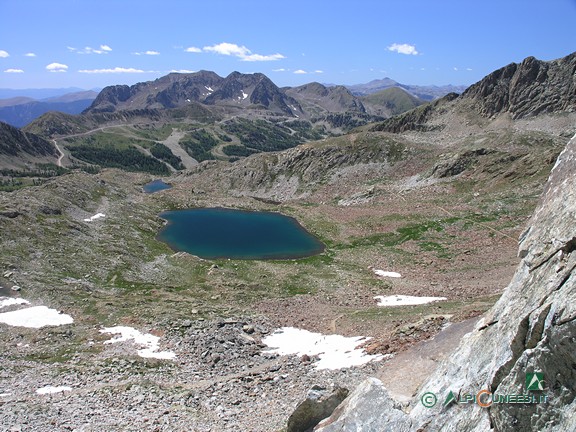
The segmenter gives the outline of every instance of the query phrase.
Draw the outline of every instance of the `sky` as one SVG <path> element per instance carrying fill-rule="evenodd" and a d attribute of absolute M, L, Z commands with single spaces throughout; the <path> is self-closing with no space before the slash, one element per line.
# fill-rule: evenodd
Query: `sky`
<path fill-rule="evenodd" d="M 153 80 L 171 72 L 214 71 L 223 78 L 235 70 L 244 73 L 262 72 L 279 86 L 296 86 L 315 81 L 326 84 L 359 84 L 388 77 L 404 84 L 425 85 L 470 85 L 496 69 L 531 56 L 544 60 L 558 59 L 576 51 L 576 37 L 573 31 L 576 20 L 576 0 L 349 0 L 204 0 L 0 0 L 0 88 L 53 88 L 76 87 L 88 89 Z"/>

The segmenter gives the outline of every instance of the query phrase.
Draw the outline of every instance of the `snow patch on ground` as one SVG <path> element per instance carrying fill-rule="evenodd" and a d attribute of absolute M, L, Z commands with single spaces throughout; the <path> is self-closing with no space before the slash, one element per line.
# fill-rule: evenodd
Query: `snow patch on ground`
<path fill-rule="evenodd" d="M 396 306 L 413 305 L 417 305 L 429 303 L 437 301 L 446 300 L 446 297 L 426 297 L 424 296 L 420 297 L 416 296 L 398 295 L 394 295 L 390 296 L 378 296 L 372 297 L 376 300 L 378 300 L 377 306 Z"/>
<path fill-rule="evenodd" d="M 67 314 L 63 314 L 56 310 L 43 306 L 36 306 L 9 312 L 0 313 L 0 323 L 4 323 L 13 326 L 32 328 L 39 328 L 47 326 L 58 326 L 73 323 L 73 318 Z"/>
<path fill-rule="evenodd" d="M 371 338 L 361 336 L 353 337 L 346 337 L 339 335 L 325 335 L 291 327 L 282 327 L 261 341 L 271 349 L 267 352 L 277 353 L 281 355 L 319 355 L 319 361 L 315 363 L 316 369 L 338 369 L 361 365 L 373 361 L 382 360 L 383 355 L 370 355 L 358 347 Z"/>
<path fill-rule="evenodd" d="M 107 344 L 133 340 L 135 344 L 143 346 L 145 347 L 139 350 L 138 351 L 138 355 L 145 358 L 167 359 L 171 360 L 175 358 L 176 354 L 170 351 L 158 351 L 159 347 L 159 337 L 151 334 L 143 333 L 131 327 L 123 326 L 115 326 L 100 330 L 101 333 L 115 334 L 119 335 L 112 339 L 104 342 Z"/>
<path fill-rule="evenodd" d="M 247 94 L 242 90 L 241 89 L 242 95 L 242 99 L 246 99 L 248 96 L 248 94 Z"/>
<path fill-rule="evenodd" d="M 4 308 L 11 305 L 25 304 L 29 304 L 29 301 L 28 301 L 24 299 L 18 298 L 0 297 L 0 309 Z"/>
<path fill-rule="evenodd" d="M 105 214 L 101 213 L 97 213 L 97 214 L 83 220 L 86 222 L 91 222 L 97 219 L 105 217 Z"/>
<path fill-rule="evenodd" d="M 41 395 L 46 394 L 53 394 L 72 390 L 72 388 L 68 386 L 46 386 L 36 390 L 36 393 Z"/>
<path fill-rule="evenodd" d="M 373 271 L 377 276 L 384 277 L 400 278 L 401 276 L 401 274 L 396 272 L 386 271 L 378 269 L 374 269 Z"/>

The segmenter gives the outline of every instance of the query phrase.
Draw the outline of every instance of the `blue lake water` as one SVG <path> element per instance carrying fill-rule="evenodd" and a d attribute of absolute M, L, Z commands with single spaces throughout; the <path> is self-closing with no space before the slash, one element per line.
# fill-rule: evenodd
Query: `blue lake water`
<path fill-rule="evenodd" d="M 160 179 L 158 179 L 143 185 L 143 189 L 145 193 L 153 193 L 172 188 L 172 186 L 171 185 L 166 183 Z"/>
<path fill-rule="evenodd" d="M 200 208 L 194 209 L 162 212 L 159 216 L 167 221 L 166 226 L 159 232 L 158 239 L 168 244 L 172 249 L 189 253 L 207 259 L 225 258 L 262 260 L 271 259 L 290 259 L 301 258 L 318 254 L 324 250 L 324 244 L 306 230 L 293 218 L 278 213 L 234 210 L 221 208 Z"/>

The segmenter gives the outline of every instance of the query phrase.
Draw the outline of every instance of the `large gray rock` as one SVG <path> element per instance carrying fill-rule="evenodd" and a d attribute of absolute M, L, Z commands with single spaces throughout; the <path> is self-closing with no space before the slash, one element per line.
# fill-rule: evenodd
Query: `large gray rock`
<path fill-rule="evenodd" d="M 323 419 L 330 416 L 336 407 L 345 399 L 349 392 L 348 389 L 338 387 L 332 391 L 316 386 L 314 386 L 308 393 L 307 398 L 301 403 L 297 407 L 289 418 L 286 431 L 289 432 L 305 432 L 310 431 Z"/>
<path fill-rule="evenodd" d="M 568 144 L 551 173 L 542 200 L 520 240 L 519 254 L 522 260 L 512 281 L 496 304 L 480 321 L 474 330 L 464 337 L 459 347 L 422 386 L 419 397 L 413 401 L 407 415 L 394 408 L 394 403 L 380 384 L 372 380 L 357 388 L 318 431 L 438 431 L 442 430 L 481 431 L 575 431 L 576 426 L 576 278 L 574 271 L 576 264 L 576 147 L 576 135 Z M 539 403 L 509 403 L 493 404 L 486 408 L 475 404 L 452 403 L 444 406 L 444 401 L 451 391 L 454 395 L 477 394 L 482 389 L 498 395 L 532 394 L 537 398 Z M 526 372 L 543 372 L 545 382 L 544 390 L 533 392 L 526 390 Z M 419 398 L 428 391 L 437 395 L 438 401 L 431 409 L 424 406 Z"/>
<path fill-rule="evenodd" d="M 399 431 L 398 425 L 402 425 L 404 429 L 410 425 L 410 421 L 393 400 L 389 396 L 381 381 L 375 378 L 369 378 L 359 385 L 353 393 L 336 409 L 331 417 L 321 422 L 314 430 L 327 432 L 346 431 L 373 431 L 386 432 Z"/>

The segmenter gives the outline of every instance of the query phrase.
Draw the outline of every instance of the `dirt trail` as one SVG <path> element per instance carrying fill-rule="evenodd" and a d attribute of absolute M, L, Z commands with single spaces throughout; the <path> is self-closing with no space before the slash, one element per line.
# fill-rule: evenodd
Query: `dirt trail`
<path fill-rule="evenodd" d="M 62 160 L 65 156 L 65 154 L 59 146 L 56 140 L 53 140 L 53 142 L 57 150 L 60 154 L 60 155 L 57 161 L 57 165 L 58 167 L 62 167 Z"/>
<path fill-rule="evenodd" d="M 198 164 L 198 162 L 193 158 L 179 145 L 179 141 L 184 137 L 185 133 L 174 128 L 171 134 L 165 141 L 161 142 L 169 148 L 174 155 L 180 157 L 184 166 L 188 169 Z"/>

